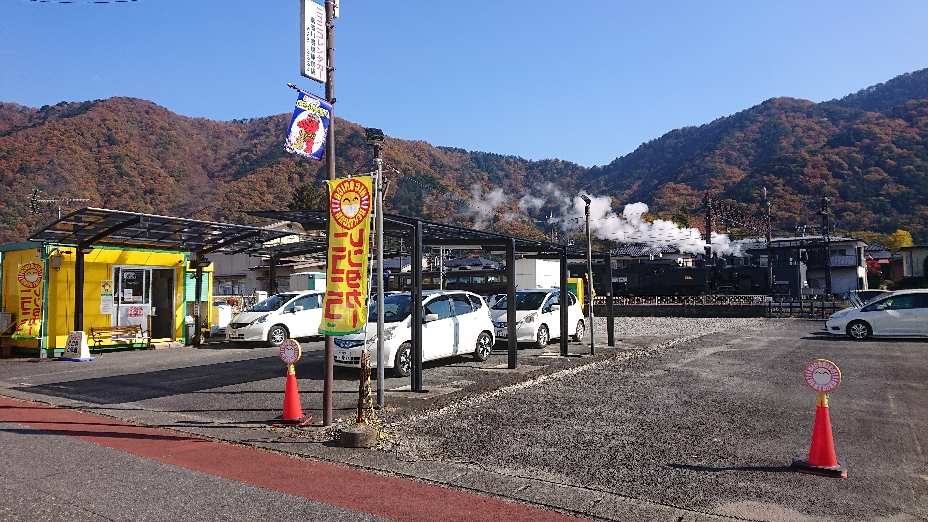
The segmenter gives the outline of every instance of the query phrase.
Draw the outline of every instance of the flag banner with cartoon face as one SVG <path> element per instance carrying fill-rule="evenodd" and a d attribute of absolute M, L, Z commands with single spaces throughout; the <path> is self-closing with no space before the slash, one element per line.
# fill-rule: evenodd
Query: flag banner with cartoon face
<path fill-rule="evenodd" d="M 372 176 L 361 176 L 352 178 L 331 180 L 327 181 L 329 192 L 329 217 L 326 290 L 323 306 L 323 316 L 319 332 L 326 335 L 337 336 L 360 332 L 367 322 L 366 298 L 367 290 L 372 182 Z"/>
<path fill-rule="evenodd" d="M 332 106 L 326 100 L 300 90 L 286 140 L 285 148 L 288 152 L 316 160 L 322 160 L 325 148 L 325 142 L 332 112 Z"/>

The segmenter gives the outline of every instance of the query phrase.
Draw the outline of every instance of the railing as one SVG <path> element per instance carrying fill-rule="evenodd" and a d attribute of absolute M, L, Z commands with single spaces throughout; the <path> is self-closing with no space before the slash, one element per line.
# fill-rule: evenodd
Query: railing
<path fill-rule="evenodd" d="M 617 296 L 613 298 L 614 305 L 623 306 L 657 306 L 666 305 L 689 306 L 708 306 L 712 305 L 723 306 L 762 305 L 769 298 L 762 295 L 733 295 L 720 294 L 716 295 L 684 296 L 637 296 L 631 297 Z M 596 296 L 593 300 L 594 306 L 606 305 L 606 298 L 602 296 Z"/>
<path fill-rule="evenodd" d="M 825 320 L 836 311 L 842 309 L 845 305 L 842 301 L 814 299 L 774 299 L 764 295 L 702 295 L 700 296 L 649 296 L 623 297 L 617 296 L 613 298 L 615 306 L 634 306 L 639 307 L 656 306 L 711 307 L 764 306 L 766 317 L 777 318 L 793 317 Z M 606 306 L 606 297 L 598 296 L 593 299 L 594 306 L 601 309 Z"/>

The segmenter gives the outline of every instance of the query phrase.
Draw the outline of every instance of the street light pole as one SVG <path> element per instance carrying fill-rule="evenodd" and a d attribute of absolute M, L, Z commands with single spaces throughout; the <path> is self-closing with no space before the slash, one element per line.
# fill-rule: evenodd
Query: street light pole
<path fill-rule="evenodd" d="M 591 245 L 590 212 L 591 199 L 586 194 L 580 194 L 585 203 L 585 214 L 587 242 L 587 283 L 588 289 L 586 293 L 588 297 L 590 325 L 589 324 L 590 340 L 590 354 L 595 355 L 594 326 L 593 293 L 593 281 L 592 266 Z"/>
<path fill-rule="evenodd" d="M 375 186 L 376 241 L 377 289 L 377 381 L 378 385 L 377 392 L 377 403 L 380 408 L 385 406 L 384 373 L 384 351 L 383 344 L 384 322 L 384 293 L 383 244 L 383 186 L 382 179 L 383 171 L 382 148 L 385 137 L 381 129 L 365 128 L 368 143 L 374 148 L 375 156 L 374 161 L 377 168 L 377 176 Z"/>

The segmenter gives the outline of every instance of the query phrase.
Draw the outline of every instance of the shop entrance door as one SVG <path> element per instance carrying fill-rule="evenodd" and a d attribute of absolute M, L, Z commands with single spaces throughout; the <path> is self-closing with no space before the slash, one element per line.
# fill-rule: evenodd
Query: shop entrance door
<path fill-rule="evenodd" d="M 150 334 L 153 339 L 161 339 L 174 338 L 174 283 L 175 271 L 171 269 L 152 269 L 152 280 L 151 291 L 152 303 L 151 328 Z"/>
<path fill-rule="evenodd" d="M 174 338 L 174 269 L 128 266 L 115 266 L 114 271 L 114 281 L 117 285 L 115 300 L 116 309 L 113 318 L 113 325 L 140 325 L 144 331 L 149 331 L 149 336 L 156 339 Z"/>

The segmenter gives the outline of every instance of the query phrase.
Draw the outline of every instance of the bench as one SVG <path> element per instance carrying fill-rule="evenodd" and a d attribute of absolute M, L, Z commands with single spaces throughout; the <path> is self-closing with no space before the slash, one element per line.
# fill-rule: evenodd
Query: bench
<path fill-rule="evenodd" d="M 103 349 L 104 347 L 111 346 L 117 347 L 143 345 L 148 349 L 150 346 L 150 336 L 145 333 L 140 325 L 127 325 L 125 326 L 103 326 L 90 328 L 90 339 L 93 343 L 95 349 Z"/>

